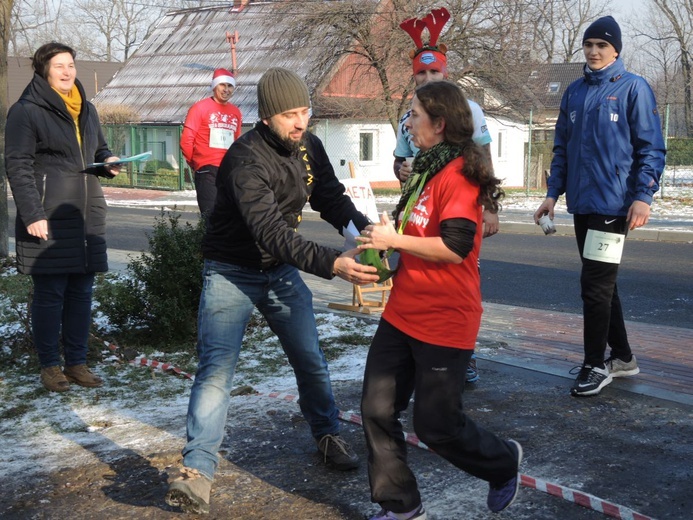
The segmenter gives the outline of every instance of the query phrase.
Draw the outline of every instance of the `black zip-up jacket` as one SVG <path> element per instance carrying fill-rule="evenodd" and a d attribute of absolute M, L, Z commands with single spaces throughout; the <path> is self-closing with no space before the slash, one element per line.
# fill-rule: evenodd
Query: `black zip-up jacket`
<path fill-rule="evenodd" d="M 95 107 L 87 101 L 81 83 L 75 81 L 83 101 L 79 121 L 82 142 L 80 147 L 74 123 L 62 99 L 41 76 L 36 73 L 19 100 L 8 111 L 5 141 L 5 162 L 6 172 L 17 208 L 15 230 L 18 270 L 26 274 L 64 274 L 102 272 L 108 270 L 105 233 L 106 202 L 97 175 L 113 177 L 104 167 L 86 169 L 88 163 L 101 162 L 112 156 L 103 136 Z M 41 240 L 28 234 L 27 226 L 44 219 L 48 220 L 48 240 Z"/>
<path fill-rule="evenodd" d="M 254 128 L 235 141 L 221 162 L 216 181 L 218 191 L 215 206 L 210 216 L 209 227 L 203 241 L 203 254 L 206 259 L 263 270 L 285 263 L 292 265 L 303 271 L 328 279 L 333 277 L 333 263 L 342 252 L 305 239 L 297 231 L 306 202 L 340 232 L 352 220 L 359 231 L 368 224 L 368 219 L 357 210 L 336 176 L 321 141 L 306 131 L 305 152 L 291 153 L 263 122 L 258 122 Z"/>

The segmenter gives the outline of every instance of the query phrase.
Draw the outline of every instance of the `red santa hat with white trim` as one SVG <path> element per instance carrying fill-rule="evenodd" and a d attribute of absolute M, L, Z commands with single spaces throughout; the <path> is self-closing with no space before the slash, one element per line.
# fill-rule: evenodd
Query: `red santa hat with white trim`
<path fill-rule="evenodd" d="M 236 83 L 233 73 L 223 68 L 219 68 L 214 71 L 211 87 L 213 89 L 218 85 L 224 83 L 231 84 L 235 89 Z"/>

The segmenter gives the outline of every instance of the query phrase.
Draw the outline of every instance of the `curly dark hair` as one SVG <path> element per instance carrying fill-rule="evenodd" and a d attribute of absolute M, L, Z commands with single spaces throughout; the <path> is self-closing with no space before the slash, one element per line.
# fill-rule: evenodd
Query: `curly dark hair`
<path fill-rule="evenodd" d="M 500 185 L 502 181 L 495 176 L 492 165 L 484 150 L 472 140 L 474 129 L 474 120 L 467 100 L 459 86 L 452 82 L 443 80 L 428 82 L 416 88 L 415 95 L 432 122 L 440 120 L 445 121 L 444 136 L 444 141 L 460 147 L 463 151 L 464 164 L 463 171 L 465 177 L 479 186 L 480 190 L 478 202 L 486 209 L 496 213 L 500 208 L 500 201 L 504 196 L 504 192 Z"/>
<path fill-rule="evenodd" d="M 36 50 L 32 59 L 32 69 L 46 80 L 48 78 L 49 64 L 51 59 L 58 54 L 65 53 L 70 53 L 74 59 L 76 56 L 76 51 L 67 45 L 57 42 L 51 42 L 43 45 Z"/>

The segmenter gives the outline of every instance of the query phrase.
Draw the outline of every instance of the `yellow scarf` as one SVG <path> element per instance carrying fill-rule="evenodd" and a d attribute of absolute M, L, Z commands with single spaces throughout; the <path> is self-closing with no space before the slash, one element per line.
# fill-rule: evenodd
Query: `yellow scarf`
<path fill-rule="evenodd" d="M 75 126 L 77 139 L 81 148 L 81 135 L 79 131 L 79 117 L 82 106 L 82 99 L 79 91 L 76 85 L 74 85 L 68 94 L 64 94 L 54 89 L 63 100 L 69 113 L 73 119 Z"/>

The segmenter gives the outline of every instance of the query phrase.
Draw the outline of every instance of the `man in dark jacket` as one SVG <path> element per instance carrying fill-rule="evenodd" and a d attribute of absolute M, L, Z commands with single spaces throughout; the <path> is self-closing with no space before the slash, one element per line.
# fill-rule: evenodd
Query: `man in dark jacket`
<path fill-rule="evenodd" d="M 260 311 L 278 336 L 296 375 L 301 407 L 324 461 L 337 469 L 346 470 L 358 467 L 358 457 L 339 435 L 338 410 L 335 404 L 326 361 L 319 346 L 311 293 L 300 277 L 299 270 L 328 279 L 337 276 L 357 285 L 378 281 L 375 268 L 356 263 L 357 250 L 342 252 L 307 240 L 296 232 L 306 202 L 336 229 L 341 230 L 352 222 L 360 230 L 368 224 L 367 218 L 357 211 L 335 174 L 320 140 L 306 131 L 309 118 L 310 100 L 307 86 L 294 72 L 274 67 L 263 75 L 257 87 L 260 122 L 232 145 L 221 163 L 217 178 L 217 198 L 203 242 L 204 280 L 198 319 L 198 346 L 199 364 L 189 403 L 182 475 L 171 484 L 166 499 L 169 504 L 180 506 L 187 512 L 208 513 L 211 484 L 218 463 L 217 452 L 222 442 L 233 376 L 245 328 L 255 307 Z"/>

